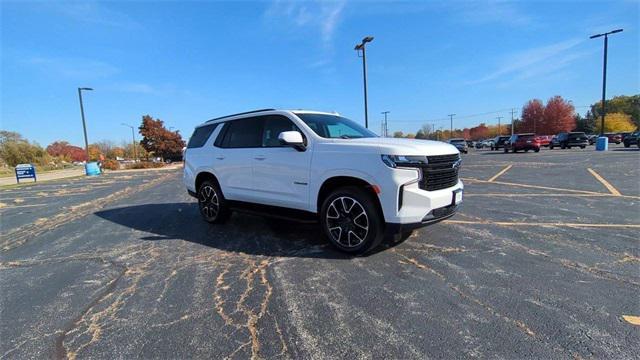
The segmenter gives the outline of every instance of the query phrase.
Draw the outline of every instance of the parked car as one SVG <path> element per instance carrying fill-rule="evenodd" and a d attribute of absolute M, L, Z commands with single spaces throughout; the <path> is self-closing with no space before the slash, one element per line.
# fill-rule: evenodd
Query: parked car
<path fill-rule="evenodd" d="M 535 138 L 540 142 L 540 146 L 545 147 L 549 147 L 552 137 L 553 136 L 547 135 L 540 135 Z"/>
<path fill-rule="evenodd" d="M 526 152 L 532 150 L 539 153 L 541 145 L 538 137 L 534 134 L 530 133 L 528 134 L 515 134 L 510 137 L 504 144 L 504 152 L 506 153 L 510 150 L 515 153 L 519 150 L 523 150 Z"/>
<path fill-rule="evenodd" d="M 390 138 L 382 138 L 357 123 L 336 114 L 310 111 L 264 109 L 216 118 L 197 126 L 187 145 L 183 181 L 188 193 L 197 198 L 200 213 L 205 222 L 224 223 L 233 211 L 247 210 L 281 218 L 299 218 L 317 221 L 327 239 L 340 251 L 361 255 L 377 247 L 386 235 L 406 237 L 413 229 L 441 221 L 454 215 L 462 201 L 463 185 L 458 176 L 461 161 L 459 151 L 452 145 L 436 141 Z"/>
<path fill-rule="evenodd" d="M 448 143 L 454 146 L 462 153 L 468 154 L 468 148 L 467 143 L 465 139 L 459 138 L 448 139 Z"/>
<path fill-rule="evenodd" d="M 620 132 L 619 134 L 621 137 L 621 142 L 624 142 L 624 140 L 626 137 L 631 135 L 633 133 L 631 132 Z"/>
<path fill-rule="evenodd" d="M 475 148 L 478 149 L 482 149 L 484 146 L 484 141 L 478 141 L 476 142 L 475 143 Z"/>
<path fill-rule="evenodd" d="M 635 144 L 639 144 L 638 138 L 640 137 L 640 131 L 636 131 L 627 136 L 623 139 L 624 146 L 627 148 Z"/>
<path fill-rule="evenodd" d="M 620 144 L 622 141 L 622 137 L 620 134 L 614 133 L 605 133 L 604 136 L 608 137 L 608 142 L 611 143 Z"/>
<path fill-rule="evenodd" d="M 504 148 L 504 143 L 511 137 L 509 136 L 498 136 L 491 141 L 493 141 L 491 145 L 491 150 L 499 150 L 500 148 Z"/>
<path fill-rule="evenodd" d="M 550 144 L 549 148 L 552 149 L 555 147 L 559 147 L 563 149 L 567 148 L 569 149 L 572 147 L 579 147 L 583 149 L 588 145 L 587 135 L 583 132 L 562 132 L 555 136 L 555 137 Z"/>
<path fill-rule="evenodd" d="M 493 148 L 494 140 L 492 139 L 488 139 L 483 141 L 482 140 L 483 148 Z"/>
<path fill-rule="evenodd" d="M 598 137 L 598 135 L 592 134 L 591 135 L 587 135 L 587 137 L 589 145 L 594 145 Z"/>

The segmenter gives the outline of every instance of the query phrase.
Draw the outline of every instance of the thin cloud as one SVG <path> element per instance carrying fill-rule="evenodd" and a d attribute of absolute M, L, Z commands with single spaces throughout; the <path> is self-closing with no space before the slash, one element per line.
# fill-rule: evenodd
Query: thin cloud
<path fill-rule="evenodd" d="M 342 20 L 345 3 L 341 1 L 332 2 L 324 1 L 295 2 L 281 1 L 274 1 L 265 12 L 265 17 L 270 20 L 277 21 L 285 20 L 290 25 L 292 25 L 299 29 L 309 29 L 318 32 L 325 46 L 330 47 L 332 44 L 336 30 Z"/>
<path fill-rule="evenodd" d="M 103 78 L 111 76 L 121 71 L 114 66 L 104 62 L 91 59 L 77 58 L 36 57 L 31 57 L 26 60 L 26 64 L 37 68 L 45 73 L 54 74 L 59 76 L 77 79 L 88 79 Z"/>
<path fill-rule="evenodd" d="M 504 1 L 480 1 L 478 2 L 465 2 L 457 3 L 452 9 L 455 18 L 464 23 L 481 25 L 483 24 L 500 23 L 512 26 L 528 26 L 534 23 L 532 17 L 527 13 L 521 10 L 517 3 Z"/>
<path fill-rule="evenodd" d="M 114 27 L 140 27 L 141 25 L 128 15 L 114 10 L 96 1 L 66 1 L 62 2 L 48 2 L 43 4 L 53 11 L 79 22 L 83 22 Z"/>
<path fill-rule="evenodd" d="M 564 67 L 583 56 L 581 53 L 569 52 L 585 40 L 581 38 L 575 38 L 548 45 L 517 52 L 509 56 L 492 72 L 478 79 L 469 82 L 468 84 L 476 84 L 498 79 L 507 76 L 524 79 L 539 73 L 547 73 Z"/>
<path fill-rule="evenodd" d="M 159 91 L 151 85 L 144 83 L 128 82 L 126 83 L 122 83 L 114 85 L 114 90 L 122 92 L 134 93 L 145 94 L 155 94 Z"/>

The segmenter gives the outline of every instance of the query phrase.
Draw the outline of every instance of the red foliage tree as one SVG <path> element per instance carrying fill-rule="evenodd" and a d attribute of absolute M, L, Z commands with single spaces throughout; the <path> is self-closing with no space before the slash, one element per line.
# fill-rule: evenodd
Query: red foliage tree
<path fill-rule="evenodd" d="M 86 152 L 82 148 L 75 146 L 71 145 L 65 141 L 57 141 L 47 146 L 46 151 L 52 156 L 57 157 L 61 157 L 71 161 L 86 161 Z"/>
<path fill-rule="evenodd" d="M 470 129 L 469 128 L 470 138 L 473 140 L 481 140 L 485 139 L 490 136 L 489 135 L 489 128 L 483 123 L 481 123 L 481 124 L 477 126 Z"/>
<path fill-rule="evenodd" d="M 544 110 L 544 119 L 543 119 L 545 134 L 556 134 L 560 132 L 571 131 L 576 127 L 576 122 L 574 117 L 575 109 L 573 105 L 559 96 L 554 96 L 548 100 Z"/>
<path fill-rule="evenodd" d="M 139 129 L 143 138 L 140 143 L 147 152 L 153 153 L 154 156 L 166 158 L 180 155 L 185 144 L 179 132 L 177 131 L 173 132 L 166 129 L 163 121 L 159 119 L 155 120 L 150 115 L 145 115 L 142 119 L 142 123 Z"/>
<path fill-rule="evenodd" d="M 519 133 L 528 133 L 547 134 L 543 124 L 545 107 L 540 99 L 534 99 L 527 102 L 523 107 L 521 117 L 521 121 L 515 131 Z"/>

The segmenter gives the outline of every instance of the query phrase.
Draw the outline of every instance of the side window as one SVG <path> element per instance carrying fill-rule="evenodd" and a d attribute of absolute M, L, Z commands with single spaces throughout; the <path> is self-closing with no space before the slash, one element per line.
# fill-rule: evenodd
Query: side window
<path fill-rule="evenodd" d="M 218 124 L 210 124 L 212 125 L 207 125 L 196 128 L 191 136 L 187 145 L 187 148 L 198 148 L 204 146 L 210 136 L 215 129 Z"/>
<path fill-rule="evenodd" d="M 225 148 L 248 148 L 261 147 L 262 143 L 262 138 L 263 118 L 255 117 L 229 121 L 225 126 L 223 137 L 219 146 Z"/>
<path fill-rule="evenodd" d="M 264 120 L 264 129 L 262 135 L 262 147 L 278 147 L 282 146 L 279 141 L 278 137 L 281 132 L 290 131 L 298 131 L 302 133 L 298 127 L 288 118 L 284 116 L 280 115 L 271 115 L 262 117 Z"/>

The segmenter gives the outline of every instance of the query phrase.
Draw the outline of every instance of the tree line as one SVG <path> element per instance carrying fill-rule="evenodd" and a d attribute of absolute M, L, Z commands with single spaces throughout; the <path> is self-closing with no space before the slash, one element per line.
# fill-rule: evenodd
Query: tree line
<path fill-rule="evenodd" d="M 571 101 L 567 101 L 560 96 L 554 96 L 547 100 L 546 105 L 541 99 L 533 99 L 525 103 L 521 111 L 520 117 L 514 120 L 514 133 L 533 133 L 541 135 L 554 135 L 560 132 L 569 131 L 581 131 L 587 133 L 600 133 L 602 101 L 592 104 L 584 117 L 575 112 L 575 108 Z M 624 132 L 633 131 L 640 128 L 640 94 L 631 96 L 617 96 L 605 101 L 606 111 L 604 132 Z M 414 133 L 405 134 L 401 131 L 394 132 L 393 137 L 399 137 L 420 139 L 443 140 L 454 138 L 462 138 L 470 140 L 480 140 L 494 137 L 498 135 L 506 135 L 511 133 L 511 124 L 508 122 L 500 125 L 488 125 L 484 123 L 468 128 L 449 130 L 435 130 L 427 124 L 424 125 Z"/>
<path fill-rule="evenodd" d="M 147 160 L 152 157 L 158 157 L 162 159 L 179 157 L 185 144 L 179 131 L 171 131 L 166 128 L 162 120 L 153 118 L 145 114 L 138 129 L 142 139 L 135 143 L 124 141 L 118 144 L 112 141 L 104 140 L 88 145 L 88 159 L 86 149 L 71 144 L 63 140 L 54 141 L 45 148 L 34 142 L 28 140 L 18 133 L 4 130 L 0 131 L 0 165 L 13 167 L 21 163 L 30 163 L 49 168 L 63 167 L 67 163 L 104 160 L 115 160 L 119 158 L 130 159 L 138 158 Z"/>

